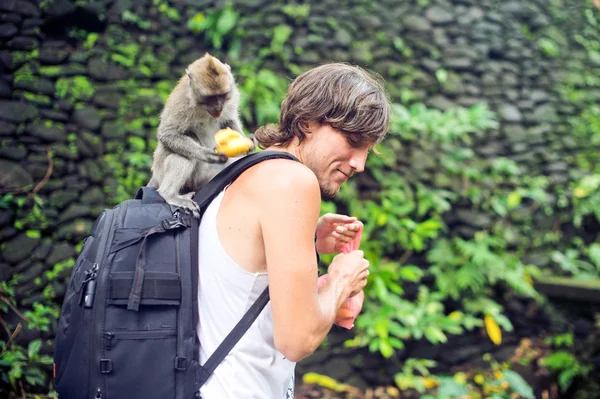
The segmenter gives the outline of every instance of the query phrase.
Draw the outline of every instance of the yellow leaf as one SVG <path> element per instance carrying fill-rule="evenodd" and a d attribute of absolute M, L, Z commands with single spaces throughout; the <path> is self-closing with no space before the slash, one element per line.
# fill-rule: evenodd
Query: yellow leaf
<path fill-rule="evenodd" d="M 400 391 L 396 388 L 392 386 L 387 386 L 385 389 L 387 395 L 391 396 L 395 398 L 400 398 Z"/>
<path fill-rule="evenodd" d="M 531 276 L 527 273 L 526 272 L 524 276 L 525 280 L 525 281 L 528 285 L 533 286 L 533 280 Z"/>
<path fill-rule="evenodd" d="M 203 21 L 205 17 L 201 12 L 199 12 L 192 18 L 193 22 L 194 22 L 198 23 Z"/>
<path fill-rule="evenodd" d="M 458 372 L 454 374 L 453 379 L 457 384 L 461 385 L 465 385 L 467 382 L 467 377 L 465 373 L 463 372 Z"/>
<path fill-rule="evenodd" d="M 487 333 L 492 342 L 497 345 L 500 345 L 502 340 L 502 334 L 500 328 L 493 318 L 489 315 L 485 315 L 484 321 Z"/>
<path fill-rule="evenodd" d="M 520 204 L 522 199 L 521 195 L 518 191 L 514 191 L 510 193 L 509 192 L 507 199 L 507 205 L 509 209 L 513 209 L 514 208 Z"/>
<path fill-rule="evenodd" d="M 303 382 L 307 384 L 316 384 L 323 387 L 339 392 L 345 391 L 345 385 L 340 383 L 334 379 L 330 377 L 312 372 L 310 372 L 303 375 Z"/>
<path fill-rule="evenodd" d="M 424 385 L 426 389 L 430 389 L 439 386 L 439 382 L 435 379 L 433 378 L 427 377 L 423 379 Z"/>
<path fill-rule="evenodd" d="M 577 198 L 582 198 L 587 196 L 590 192 L 588 189 L 578 187 L 573 190 L 573 196 Z"/>
<path fill-rule="evenodd" d="M 458 319 L 462 316 L 462 312 L 458 311 L 453 311 L 447 316 L 451 319 L 454 320 Z"/>

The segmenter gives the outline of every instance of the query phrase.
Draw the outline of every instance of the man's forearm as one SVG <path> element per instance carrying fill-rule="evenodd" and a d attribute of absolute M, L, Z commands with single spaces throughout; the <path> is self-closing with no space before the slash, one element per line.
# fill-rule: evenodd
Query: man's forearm
<path fill-rule="evenodd" d="M 308 356 L 314 352 L 324 340 L 331 328 L 335 320 L 336 315 L 342 303 L 347 297 L 345 291 L 337 281 L 329 279 L 319 291 L 317 300 L 318 306 L 315 310 L 314 314 L 308 314 L 303 317 L 299 317 L 301 320 L 291 332 L 293 336 L 287 335 L 285 342 L 281 342 L 281 347 L 276 344 L 281 352 L 289 359 L 296 362 Z"/>

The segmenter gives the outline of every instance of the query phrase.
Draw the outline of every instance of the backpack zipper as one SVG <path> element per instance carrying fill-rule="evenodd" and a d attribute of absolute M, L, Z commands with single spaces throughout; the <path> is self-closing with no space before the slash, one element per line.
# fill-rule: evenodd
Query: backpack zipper
<path fill-rule="evenodd" d="M 95 295 L 96 281 L 97 274 L 99 267 L 99 263 L 94 263 L 91 269 L 87 271 L 84 279 L 82 283 L 82 298 L 83 304 L 85 308 L 92 308 L 94 300 Z"/>
<path fill-rule="evenodd" d="M 119 340 L 138 339 L 159 339 L 171 337 L 176 335 L 176 329 L 165 329 L 163 330 L 150 330 L 120 331 L 116 331 L 106 332 L 104 335 L 104 341 L 103 348 L 106 350 L 112 350 L 112 343 L 113 339 Z"/>

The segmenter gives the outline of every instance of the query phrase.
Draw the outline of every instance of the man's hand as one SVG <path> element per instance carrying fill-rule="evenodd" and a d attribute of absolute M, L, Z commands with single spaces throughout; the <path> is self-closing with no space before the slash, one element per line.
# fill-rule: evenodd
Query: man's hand
<path fill-rule="evenodd" d="M 324 254 L 337 253 L 341 251 L 343 246 L 354 239 L 363 224 L 357 218 L 339 214 L 327 213 L 319 218 L 316 230 L 316 246 L 317 252 Z"/>

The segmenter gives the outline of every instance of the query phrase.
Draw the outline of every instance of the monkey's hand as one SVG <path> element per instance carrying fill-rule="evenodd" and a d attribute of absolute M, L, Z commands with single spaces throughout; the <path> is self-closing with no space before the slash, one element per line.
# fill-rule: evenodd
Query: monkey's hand
<path fill-rule="evenodd" d="M 258 144 L 258 143 L 253 133 L 248 136 L 252 141 L 252 147 L 250 148 L 248 152 L 253 152 L 256 148 Z"/>
<path fill-rule="evenodd" d="M 225 163 L 229 159 L 227 155 L 222 153 L 210 150 L 207 150 L 207 151 L 204 156 L 207 158 L 203 159 L 207 162 L 212 163 Z"/>

